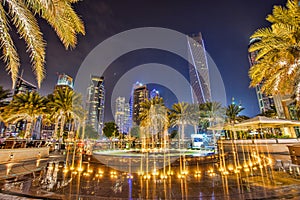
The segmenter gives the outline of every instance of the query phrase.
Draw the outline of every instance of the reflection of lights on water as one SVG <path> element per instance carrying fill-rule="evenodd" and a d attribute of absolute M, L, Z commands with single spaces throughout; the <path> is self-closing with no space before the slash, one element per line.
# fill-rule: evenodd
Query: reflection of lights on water
<path fill-rule="evenodd" d="M 173 171 L 168 171 L 167 174 L 169 176 L 173 175 L 174 174 Z"/>
<path fill-rule="evenodd" d="M 194 176 L 194 177 L 198 178 L 201 177 L 201 171 L 196 170 Z"/>
<path fill-rule="evenodd" d="M 7 168 L 6 173 L 7 176 L 10 172 L 13 165 L 13 163 L 9 163 L 7 164 L 6 165 L 6 170 Z"/>
<path fill-rule="evenodd" d="M 142 171 L 138 171 L 138 175 L 141 176 L 145 175 L 144 174 L 144 172 Z"/>
<path fill-rule="evenodd" d="M 152 173 L 153 176 L 158 176 L 159 174 L 159 173 L 155 168 Z"/>
<path fill-rule="evenodd" d="M 133 179 L 133 175 L 131 174 L 127 174 L 127 179 Z"/>
<path fill-rule="evenodd" d="M 161 174 L 160 177 L 162 179 L 167 179 L 169 177 L 165 174 Z"/>
<path fill-rule="evenodd" d="M 115 179 L 115 178 L 119 177 L 117 175 L 117 172 L 115 171 L 111 171 L 110 173 L 110 177 Z"/>
<path fill-rule="evenodd" d="M 39 167 L 40 163 L 40 159 L 39 158 L 36 162 L 36 167 Z"/>
<path fill-rule="evenodd" d="M 146 174 L 142 177 L 145 179 L 149 179 L 148 180 L 152 177 L 151 176 L 150 174 Z"/>
<path fill-rule="evenodd" d="M 63 170 L 63 173 L 67 173 L 69 171 L 67 167 L 66 166 Z"/>

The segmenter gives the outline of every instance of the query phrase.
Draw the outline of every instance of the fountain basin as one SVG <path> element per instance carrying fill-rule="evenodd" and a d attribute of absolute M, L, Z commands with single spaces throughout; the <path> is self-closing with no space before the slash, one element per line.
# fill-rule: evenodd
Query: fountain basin
<path fill-rule="evenodd" d="M 168 166 L 184 157 L 205 157 L 212 152 L 208 150 L 190 150 L 184 149 L 180 150 L 174 149 L 167 149 L 163 150 L 157 149 L 152 149 L 148 151 L 143 151 L 140 149 L 132 149 L 130 150 L 113 150 L 105 151 L 97 150 L 93 151 L 93 155 L 99 162 L 117 170 L 122 171 L 134 173 L 138 173 L 142 171 L 151 171 L 162 168 Z"/>

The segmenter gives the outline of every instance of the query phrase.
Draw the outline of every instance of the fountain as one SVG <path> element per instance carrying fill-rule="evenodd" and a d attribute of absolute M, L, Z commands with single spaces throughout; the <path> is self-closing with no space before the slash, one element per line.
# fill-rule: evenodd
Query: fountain
<path fill-rule="evenodd" d="M 185 127 L 181 128 L 182 133 L 180 133 L 178 144 L 177 148 L 170 148 L 170 139 L 168 135 L 167 124 L 168 126 L 169 120 L 167 114 L 167 110 L 163 105 L 157 104 L 151 104 L 150 108 L 146 111 L 146 115 L 141 122 L 140 129 L 141 131 L 140 146 L 128 149 L 113 149 L 102 151 L 104 150 L 95 150 L 92 155 L 99 161 L 104 164 L 117 170 L 127 172 L 145 174 L 153 173 L 155 174 L 157 170 L 173 164 L 179 164 L 181 173 L 183 175 L 187 174 L 186 163 L 186 157 L 193 157 L 204 156 L 212 152 L 209 150 L 193 150 L 184 148 L 184 136 L 183 132 Z M 162 176 L 167 175 L 164 172 Z"/>
<path fill-rule="evenodd" d="M 291 189 L 299 186 L 300 170 L 298 166 L 284 164 L 280 167 L 275 167 L 278 163 L 273 160 L 265 149 L 269 149 L 266 143 L 264 149 L 258 143 L 259 138 L 254 138 L 254 145 L 250 146 L 242 140 L 227 140 L 225 145 L 225 140 L 218 140 L 218 155 L 206 155 L 209 151 L 185 149 L 183 143 L 183 130 L 181 130 L 177 148 L 171 148 L 166 126 L 165 111 L 154 106 L 149 109 L 149 115 L 141 125 L 142 133 L 139 147 L 126 149 L 94 150 L 93 155 L 82 161 L 82 145 L 67 146 L 66 161 L 48 161 L 47 165 L 38 172 L 28 175 L 19 176 L 5 181 L 0 181 L 1 192 L 11 192 L 25 194 L 29 197 L 67 199 L 95 199 L 99 198 L 106 199 L 112 198 L 117 199 L 224 199 L 280 199 L 300 196 L 300 192 Z M 16 173 L 18 169 L 13 166 L 7 166 L 5 173 Z M 231 135 L 236 134 L 231 131 Z"/>

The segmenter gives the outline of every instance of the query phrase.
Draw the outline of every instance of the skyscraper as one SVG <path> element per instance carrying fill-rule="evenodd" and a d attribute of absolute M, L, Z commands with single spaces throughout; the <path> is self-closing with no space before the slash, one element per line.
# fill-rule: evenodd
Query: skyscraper
<path fill-rule="evenodd" d="M 194 34 L 189 37 L 188 35 L 187 38 L 187 42 L 188 48 L 187 46 L 188 51 L 189 71 L 190 81 L 193 100 L 193 103 L 204 103 L 211 100 L 210 82 L 209 77 L 209 72 L 206 55 L 205 49 L 201 33 L 197 33 L 199 34 Z"/>
<path fill-rule="evenodd" d="M 132 119 L 132 122 L 137 125 L 139 125 L 140 124 L 139 113 L 143 111 L 142 110 L 141 103 L 147 100 L 148 98 L 148 91 L 147 86 L 142 84 L 142 83 L 137 82 L 133 87 L 131 99 L 131 105 L 130 111 Z"/>
<path fill-rule="evenodd" d="M 91 81 L 90 85 L 87 89 L 87 93 L 86 108 L 88 112 L 87 117 L 86 124 L 91 125 L 94 129 L 96 131 L 101 135 L 102 135 L 102 130 L 104 122 L 104 112 L 105 94 L 104 81 L 104 77 L 102 77 L 91 75 Z"/>
<path fill-rule="evenodd" d="M 128 133 L 129 131 L 129 118 L 130 112 L 129 107 L 129 103 L 126 103 L 125 98 L 126 97 L 118 97 L 116 100 L 116 107 L 115 118 L 115 122 L 119 128 L 120 133 Z"/>
<path fill-rule="evenodd" d="M 264 94 L 261 90 L 261 88 L 262 84 L 259 84 L 255 87 L 256 91 L 257 97 L 260 110 L 261 113 L 263 113 L 267 111 L 273 109 L 271 108 L 275 106 L 274 104 L 274 101 L 273 96 Z M 254 52 L 250 52 L 248 55 L 249 62 L 251 67 L 257 63 L 256 60 L 257 53 L 256 51 Z M 260 40 L 256 39 L 252 39 L 250 42 L 249 47 L 256 42 Z"/>
<path fill-rule="evenodd" d="M 16 83 L 14 90 L 14 95 L 21 93 L 26 93 L 27 91 L 32 92 L 30 91 L 35 91 L 37 90 L 37 86 L 36 86 L 31 83 L 30 83 L 22 78 L 23 77 L 18 77 Z"/>
<path fill-rule="evenodd" d="M 55 89 L 60 88 L 64 89 L 67 88 L 71 89 L 72 90 L 74 89 L 73 78 L 63 73 L 64 74 L 59 74 L 58 77 L 57 83 L 55 87 Z"/>
<path fill-rule="evenodd" d="M 269 110 L 276 108 L 277 116 L 280 118 L 285 118 L 289 119 L 290 117 L 289 108 L 289 104 L 291 104 L 291 102 L 290 95 L 284 95 L 286 96 L 280 95 L 268 95 L 262 92 L 261 87 L 262 87 L 262 83 L 261 83 L 256 86 L 256 93 L 257 95 L 260 112 L 263 113 Z M 258 52 L 256 51 L 254 52 L 250 52 L 248 56 L 249 60 L 250 66 L 251 67 L 257 63 L 256 58 Z M 250 39 L 249 47 L 260 40 L 261 39 L 255 38 L 251 40 Z"/>
<path fill-rule="evenodd" d="M 150 99 L 154 99 L 156 97 L 160 97 L 159 91 L 155 89 L 153 89 L 150 93 Z"/>
<path fill-rule="evenodd" d="M 37 91 L 37 86 L 36 86 L 29 82 L 25 80 L 21 77 L 18 77 L 16 83 L 14 90 L 14 95 L 21 94 L 19 93 L 24 93 L 28 92 Z M 27 121 L 25 120 L 21 120 L 14 124 L 10 124 L 8 127 L 8 129 L 14 131 L 14 132 L 18 132 L 25 129 L 27 125 Z M 38 120 L 37 123 L 38 125 Z"/>

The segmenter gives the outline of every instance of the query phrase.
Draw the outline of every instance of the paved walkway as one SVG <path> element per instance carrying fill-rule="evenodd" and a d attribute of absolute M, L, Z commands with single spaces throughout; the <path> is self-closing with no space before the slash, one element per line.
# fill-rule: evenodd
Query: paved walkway
<path fill-rule="evenodd" d="M 0 193 L 0 199 L 3 200 L 28 200 L 35 199 L 36 200 L 36 198 L 21 197 L 8 194 L 4 194 Z"/>
<path fill-rule="evenodd" d="M 63 161 L 65 158 L 65 156 L 61 154 L 57 153 L 53 152 L 55 153 L 51 153 L 49 157 L 47 158 L 40 159 L 39 164 L 37 164 L 37 160 L 31 160 L 19 162 L 13 162 L 4 164 L 0 164 L 0 180 L 3 180 L 13 178 L 18 176 L 23 175 L 29 174 L 42 169 L 46 166 L 49 161 Z"/>

